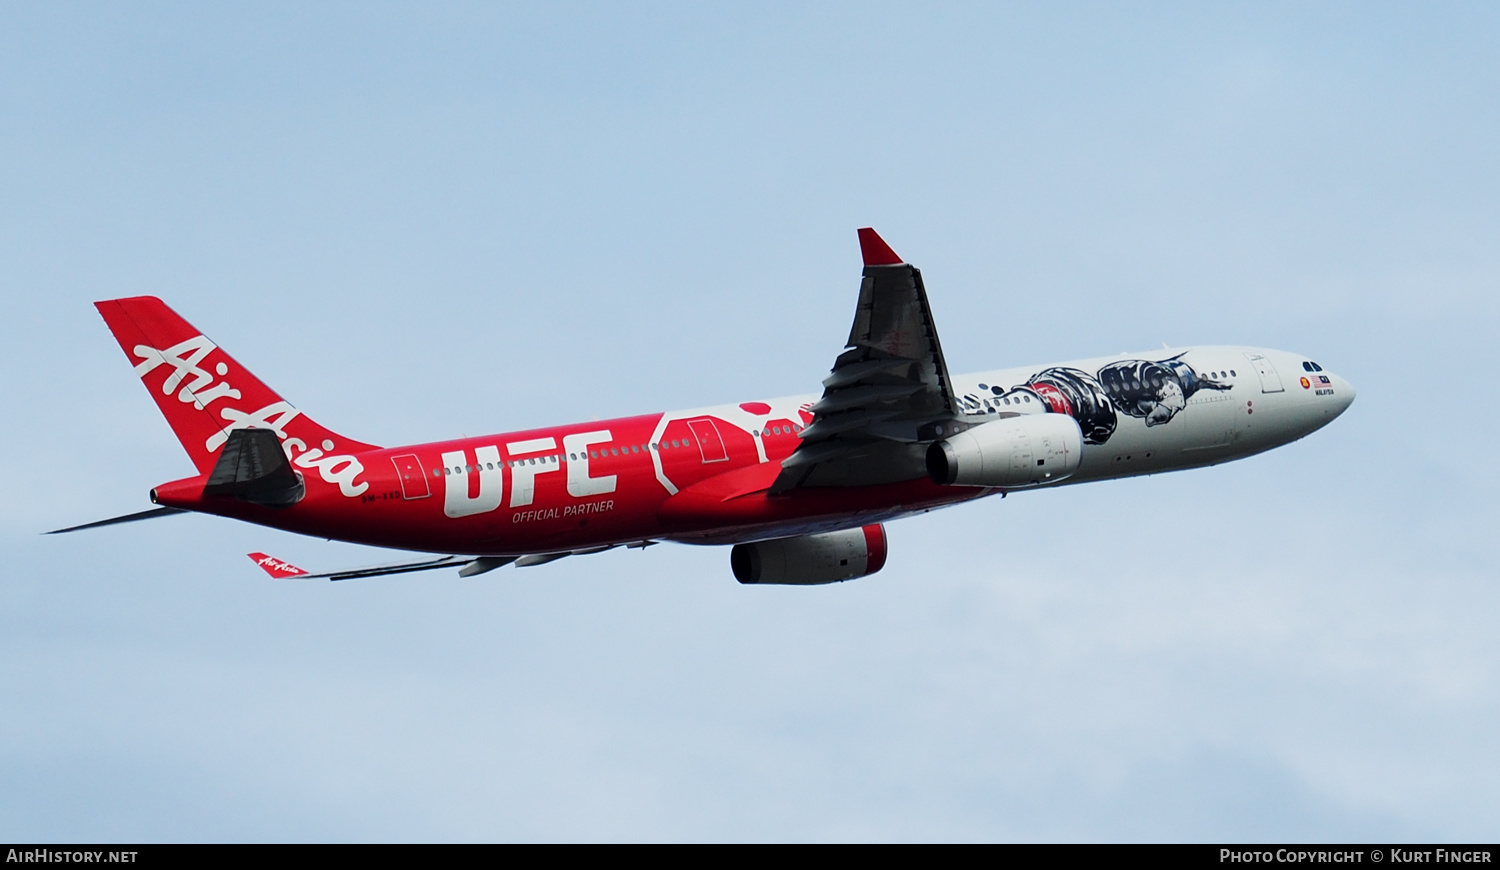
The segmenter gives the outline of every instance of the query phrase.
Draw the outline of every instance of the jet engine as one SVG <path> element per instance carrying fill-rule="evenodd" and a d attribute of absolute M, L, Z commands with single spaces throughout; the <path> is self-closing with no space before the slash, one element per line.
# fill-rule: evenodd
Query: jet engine
<path fill-rule="evenodd" d="M 876 573 L 882 568 L 886 560 L 886 539 L 882 524 L 873 524 L 856 529 L 735 545 L 731 552 L 731 566 L 736 579 L 743 584 L 817 585 L 843 581 Z"/>
<path fill-rule="evenodd" d="M 1050 413 L 1020 416 L 991 421 L 954 435 L 929 447 L 926 458 L 929 475 L 937 484 L 1018 488 L 1054 483 L 1072 475 L 1079 465 L 1083 444 L 1081 429 L 1070 415 Z"/>

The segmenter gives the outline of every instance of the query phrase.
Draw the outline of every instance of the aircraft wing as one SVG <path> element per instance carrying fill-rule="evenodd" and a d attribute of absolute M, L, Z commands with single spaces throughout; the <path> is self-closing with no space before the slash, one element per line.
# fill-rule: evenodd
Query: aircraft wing
<path fill-rule="evenodd" d="M 802 487 L 829 486 L 860 486 L 914 479 L 925 475 L 925 443 L 942 438 L 964 427 L 963 416 L 954 395 L 920 271 L 904 261 L 870 227 L 858 231 L 865 266 L 858 303 L 845 351 L 836 358 L 821 399 L 810 408 L 815 420 L 800 433 L 801 445 L 782 464 L 783 469 L 769 491 L 774 495 Z"/>
<path fill-rule="evenodd" d="M 588 555 L 614 549 L 618 543 L 576 550 L 516 556 L 482 556 L 478 557 L 450 555 L 414 561 L 318 573 L 310 573 L 281 559 L 258 552 L 247 554 L 254 563 L 274 579 L 327 579 L 335 581 L 410 573 L 454 567 L 458 568 L 460 577 L 476 576 L 513 563 L 519 568 L 545 564 L 573 555 Z M 624 545 L 630 548 L 642 549 L 658 543 L 652 539 Z"/>
<path fill-rule="evenodd" d="M 256 551 L 247 555 L 253 562 L 274 579 L 318 579 L 343 580 L 424 571 L 453 566 L 461 566 L 480 560 L 454 556 L 446 556 L 417 561 L 321 573 L 310 573 L 285 561 Z"/>

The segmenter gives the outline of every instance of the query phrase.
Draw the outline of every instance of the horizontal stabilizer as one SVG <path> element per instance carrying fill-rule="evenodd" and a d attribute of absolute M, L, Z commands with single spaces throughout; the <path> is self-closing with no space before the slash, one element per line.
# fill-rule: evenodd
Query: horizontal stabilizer
<path fill-rule="evenodd" d="M 280 508 L 295 504 L 304 495 L 304 484 L 293 470 L 276 434 L 268 429 L 241 429 L 231 432 L 203 490 L 205 495 L 229 496 L 262 506 Z"/>
<path fill-rule="evenodd" d="M 177 508 L 167 507 L 159 507 L 153 509 L 61 529 L 51 531 L 44 533 L 50 535 L 70 532 L 147 519 L 188 512 Z"/>

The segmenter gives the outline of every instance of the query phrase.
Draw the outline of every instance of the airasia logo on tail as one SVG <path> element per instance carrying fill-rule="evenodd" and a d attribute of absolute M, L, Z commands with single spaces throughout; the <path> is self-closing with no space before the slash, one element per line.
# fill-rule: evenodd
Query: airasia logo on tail
<path fill-rule="evenodd" d="M 351 498 L 362 495 L 370 485 L 357 479 L 364 470 L 358 458 L 348 454 L 337 454 L 333 440 L 325 439 L 317 446 L 309 447 L 301 438 L 289 437 L 286 429 L 301 413 L 288 403 L 279 399 L 255 411 L 245 411 L 227 404 L 217 409 L 219 416 L 229 424 L 206 438 L 204 449 L 212 455 L 226 443 L 230 432 L 239 429 L 269 429 L 278 437 L 289 460 L 299 468 L 317 472 L 324 481 L 338 486 L 342 495 Z M 241 400 L 244 396 L 226 378 L 231 370 L 223 359 L 215 364 L 211 372 L 203 367 L 211 353 L 218 349 L 214 343 L 200 334 L 163 350 L 146 345 L 135 345 L 132 353 L 141 360 L 134 369 L 141 379 L 165 364 L 171 368 L 160 387 L 163 395 L 175 395 L 180 402 L 205 411 L 220 400 Z"/>

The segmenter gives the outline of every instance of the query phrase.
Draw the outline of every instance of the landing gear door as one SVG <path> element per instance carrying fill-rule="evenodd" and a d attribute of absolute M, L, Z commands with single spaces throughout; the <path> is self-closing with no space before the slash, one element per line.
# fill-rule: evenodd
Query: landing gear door
<path fill-rule="evenodd" d="M 1255 368 L 1260 378 L 1263 393 L 1276 393 L 1284 391 L 1280 377 L 1269 359 L 1258 353 L 1245 353 L 1247 358 Z"/>

